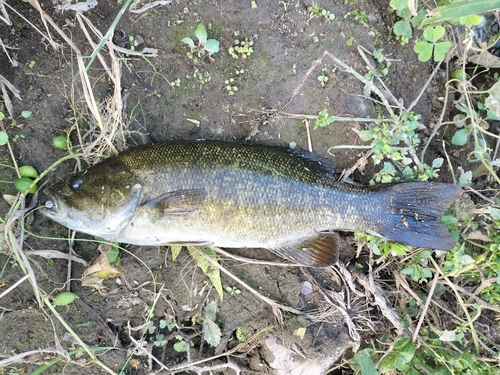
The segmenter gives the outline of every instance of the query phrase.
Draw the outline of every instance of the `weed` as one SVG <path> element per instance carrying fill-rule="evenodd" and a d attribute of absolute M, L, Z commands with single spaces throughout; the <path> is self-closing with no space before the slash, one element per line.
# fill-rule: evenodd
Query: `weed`
<path fill-rule="evenodd" d="M 317 78 L 317 79 L 320 83 L 323 88 L 325 85 L 329 80 L 329 79 L 328 75 L 325 75 L 326 68 L 323 68 L 321 73 Z"/>
<path fill-rule="evenodd" d="M 315 124 L 313 130 L 315 130 L 319 128 L 325 127 L 329 125 L 335 121 L 335 116 L 329 116 L 327 111 L 328 110 L 325 109 L 321 110 L 317 119 L 315 119 Z"/>
<path fill-rule="evenodd" d="M 227 292 L 231 295 L 237 295 L 241 294 L 241 290 L 233 286 L 233 287 L 228 286 L 226 287 L 225 288 L 226 292 Z"/>
<path fill-rule="evenodd" d="M 199 83 L 203 85 L 211 81 L 211 76 L 209 72 L 207 71 L 203 72 L 201 71 L 197 68 L 196 67 L 193 73 L 193 77 L 198 80 Z M 186 74 L 186 78 L 189 79 L 192 77 Z"/>
<path fill-rule="evenodd" d="M 129 37 L 129 41 L 130 47 L 129 47 L 133 52 L 135 49 L 139 44 L 139 43 L 131 34 Z"/>
<path fill-rule="evenodd" d="M 247 340 L 244 329 L 240 327 L 239 326 L 236 330 L 235 335 L 236 335 L 236 339 L 241 342 L 246 342 Z"/>
<path fill-rule="evenodd" d="M 176 79 L 173 81 L 172 81 L 169 83 L 171 87 L 180 87 L 181 80 L 178 78 Z"/>
<path fill-rule="evenodd" d="M 393 27 L 393 31 L 402 44 L 406 44 L 412 37 L 415 28 L 424 30 L 423 37 L 415 44 L 414 49 L 417 54 L 420 61 L 429 61 L 434 55 L 434 61 L 441 61 L 451 47 L 451 43 L 442 39 L 446 31 L 445 27 L 464 26 L 468 29 L 481 23 L 482 19 L 478 14 L 494 11 L 498 9 L 499 3 L 494 1 L 478 1 L 473 4 L 466 1 L 456 0 L 452 0 L 443 5 L 436 8 L 425 11 L 426 4 L 413 3 L 403 0 L 391 0 L 390 5 L 402 19 L 396 22 Z M 421 7 L 417 9 L 410 9 L 411 5 L 416 5 Z"/>
<path fill-rule="evenodd" d="M 245 71 L 244 69 L 236 69 L 234 75 L 230 75 L 232 76 L 224 81 L 224 82 L 226 90 L 227 91 L 229 95 L 233 95 L 238 91 L 238 87 L 236 84 L 236 80 L 240 80 Z"/>
<path fill-rule="evenodd" d="M 433 55 L 436 62 L 442 60 L 451 47 L 451 42 L 442 40 L 442 38 L 445 33 L 445 28 L 441 26 L 434 27 L 429 27 L 425 29 L 423 35 L 423 39 L 416 43 L 414 47 L 414 51 L 418 54 L 418 59 L 421 61 L 428 61 Z"/>
<path fill-rule="evenodd" d="M 195 31 L 195 35 L 198 40 L 197 46 L 192 39 L 188 37 L 182 39 L 182 42 L 189 46 L 190 50 L 187 55 L 191 60 L 194 56 L 194 53 L 197 53 L 198 57 L 200 57 L 206 53 L 209 57 L 213 54 L 219 51 L 219 42 L 215 39 L 207 39 L 208 36 L 204 25 L 200 23 Z"/>
<path fill-rule="evenodd" d="M 352 10 L 354 11 L 347 12 L 344 16 L 344 18 L 349 18 L 355 21 L 364 26 L 368 26 L 367 22 L 368 18 L 368 13 L 367 15 L 366 11 Z"/>
<path fill-rule="evenodd" d="M 316 18 L 322 18 L 322 17 L 328 20 L 334 20 L 335 18 L 335 14 L 330 11 L 326 9 L 322 8 L 315 4 L 312 4 L 308 9 L 310 17 L 309 20 Z"/>
<path fill-rule="evenodd" d="M 243 40 L 236 38 L 233 43 L 233 46 L 228 49 L 228 53 L 230 54 L 232 58 L 237 59 L 240 57 L 245 59 L 253 54 L 254 37 L 256 38 L 256 36 L 251 37 L 247 37 Z M 239 31 L 235 31 L 233 36 L 237 37 L 240 35 Z"/>

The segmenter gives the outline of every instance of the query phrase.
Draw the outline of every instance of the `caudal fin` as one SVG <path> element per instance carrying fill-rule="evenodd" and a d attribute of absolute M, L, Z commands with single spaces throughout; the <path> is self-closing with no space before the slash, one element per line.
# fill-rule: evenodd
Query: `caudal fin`
<path fill-rule="evenodd" d="M 439 221 L 445 210 L 461 195 L 461 189 L 456 185 L 432 182 L 409 182 L 390 186 L 387 191 L 389 202 L 389 213 L 380 224 L 380 235 L 388 239 L 412 246 L 440 250 L 451 250 L 454 246 L 455 242 L 445 225 Z"/>

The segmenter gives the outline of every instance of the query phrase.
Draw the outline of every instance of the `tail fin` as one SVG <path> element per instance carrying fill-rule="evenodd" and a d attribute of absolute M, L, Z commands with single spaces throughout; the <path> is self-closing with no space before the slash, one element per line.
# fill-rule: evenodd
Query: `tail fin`
<path fill-rule="evenodd" d="M 450 184 L 431 182 L 409 182 L 390 186 L 386 192 L 388 196 L 390 213 L 382 221 L 379 231 L 380 235 L 390 240 L 398 241 L 411 246 L 440 250 L 451 250 L 454 246 L 454 240 L 444 224 L 439 219 L 447 208 L 460 196 L 461 190 L 458 186 Z"/>

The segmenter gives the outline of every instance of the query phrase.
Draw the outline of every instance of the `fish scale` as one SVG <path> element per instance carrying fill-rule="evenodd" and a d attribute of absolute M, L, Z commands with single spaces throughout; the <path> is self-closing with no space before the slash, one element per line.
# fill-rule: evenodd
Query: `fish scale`
<path fill-rule="evenodd" d="M 448 250 L 454 246 L 453 239 L 439 218 L 460 194 L 460 188 L 450 184 L 427 182 L 414 182 L 363 187 L 337 181 L 333 165 L 328 160 L 309 152 L 276 147 L 215 141 L 172 141 L 137 147 L 123 152 L 64 180 L 46 191 L 50 198 L 41 212 L 67 227 L 110 240 L 139 245 L 192 244 L 211 244 L 215 246 L 233 248 L 266 248 L 287 259 L 309 266 L 325 266 L 336 262 L 339 252 L 337 236 L 330 230 L 360 230 L 414 246 Z"/>

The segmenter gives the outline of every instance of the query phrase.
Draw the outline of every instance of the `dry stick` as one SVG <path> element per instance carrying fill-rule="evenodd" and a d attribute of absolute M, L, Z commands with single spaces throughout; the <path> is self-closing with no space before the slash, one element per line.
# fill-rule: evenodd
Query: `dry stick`
<path fill-rule="evenodd" d="M 227 257 L 238 261 L 239 262 L 249 263 L 252 264 L 267 265 L 285 267 L 301 267 L 301 265 L 293 263 L 284 263 L 268 261 L 251 259 L 235 255 L 227 252 L 221 249 L 222 248 L 213 247 L 213 250 L 218 253 Z"/>
<path fill-rule="evenodd" d="M 474 327 L 473 322 L 461 296 L 456 287 L 442 271 L 438 264 L 434 260 L 431 256 L 429 259 L 439 274 L 443 277 L 454 292 L 461 307 L 465 314 L 467 318 L 467 324 L 470 326 L 472 337 L 478 354 L 479 352 L 479 339 L 476 332 Z"/>
<path fill-rule="evenodd" d="M 7 6 L 27 23 L 50 43 L 55 50 L 62 48 L 62 45 L 52 40 L 51 34 L 50 33 L 47 28 L 47 30 L 48 34 L 46 35 L 38 29 L 38 27 L 27 19 L 14 8 L 8 4 L 4 1 L 0 2 L 2 4 L 8 5 Z M 40 4 L 36 5 L 34 4 L 39 2 L 36 0 L 30 0 L 29 3 L 36 9 L 40 12 L 42 16 L 43 16 L 41 8 L 39 5 Z M 43 17 L 42 20 L 43 23 L 46 28 L 47 26 Z"/>
<path fill-rule="evenodd" d="M 389 89 L 385 84 L 379 75 L 380 74 L 374 74 L 375 78 L 378 80 L 385 92 L 393 102 L 395 106 L 397 106 L 399 110 L 403 109 L 401 101 L 396 99 L 392 93 Z M 376 70 L 368 59 L 365 54 L 365 52 L 372 54 L 372 53 L 365 48 L 361 46 L 358 46 L 358 51 L 361 56 L 365 61 L 368 66 L 372 71 L 376 73 Z"/>
<path fill-rule="evenodd" d="M 394 309 L 388 306 L 387 302 L 380 292 L 380 288 L 376 286 L 373 276 L 372 269 L 373 258 L 373 254 L 374 253 L 370 252 L 370 260 L 368 263 L 369 268 L 368 277 L 369 282 L 365 280 L 361 277 L 358 277 L 358 282 L 368 291 L 373 295 L 375 302 L 379 307 L 383 315 L 392 323 L 394 327 L 397 331 L 398 336 L 402 336 L 405 331 L 405 329 L 401 322 L 401 320 L 394 311 Z"/>
<path fill-rule="evenodd" d="M 288 306 L 282 305 L 263 295 L 248 285 L 236 276 L 220 265 L 217 261 L 213 259 L 202 251 L 195 247 L 197 251 L 199 251 L 202 256 L 213 265 L 237 282 L 249 291 L 262 300 L 271 306 L 272 306 L 273 310 L 276 308 L 279 308 L 285 311 L 298 315 L 302 313 L 298 310 Z M 212 245 L 209 247 L 213 249 Z"/>
<path fill-rule="evenodd" d="M 47 348 L 49 349 L 39 349 L 21 353 L 7 358 L 3 360 L 0 360 L 0 368 L 3 368 L 12 364 L 21 362 L 24 358 L 29 357 L 33 355 L 37 355 L 46 353 L 56 355 L 60 355 L 64 357 L 66 357 L 65 353 L 55 349 Z"/>
<path fill-rule="evenodd" d="M 100 49 L 106 44 L 108 40 L 111 40 L 116 26 L 124 13 L 127 9 L 132 1 L 133 0 L 127 0 L 123 5 L 113 21 L 110 27 L 97 46 L 90 57 L 90 60 L 85 70 L 88 70 L 92 64 L 95 58 L 99 53 Z"/>
<path fill-rule="evenodd" d="M 492 204 L 496 204 L 497 203 L 493 200 L 485 196 L 484 195 L 473 188 L 469 186 L 464 186 L 463 189 L 475 194 L 486 201 Z"/>
<path fill-rule="evenodd" d="M 86 71 L 81 52 L 76 46 L 57 25 L 50 16 L 45 13 L 41 8 L 37 0 L 29 0 L 30 4 L 38 10 L 41 14 L 70 46 L 76 54 L 82 85 L 82 89 L 84 93 L 85 99 L 92 114 L 101 132 L 105 132 L 105 128 L 103 122 L 95 97 L 93 93 L 88 75 Z M 116 152 L 116 150 L 109 139 L 106 136 L 105 139 L 110 149 Z"/>
<path fill-rule="evenodd" d="M 354 171 L 360 167 L 360 166 L 365 165 L 368 163 L 368 157 L 372 155 L 373 151 L 374 150 L 369 150 L 361 156 L 355 164 L 351 167 L 343 171 L 340 180 L 345 181 Z M 331 147 L 328 151 L 329 155 L 330 153 Z"/>
<path fill-rule="evenodd" d="M 456 289 L 461 293 L 468 296 L 476 301 L 477 304 L 484 308 L 500 313 L 500 307 L 495 306 L 485 301 L 473 293 L 470 292 L 466 289 L 457 285 L 455 285 Z M 492 280 L 492 284 L 496 282 L 496 278 Z M 445 285 L 444 281 L 439 283 Z M 475 292 L 478 293 L 477 289 Z"/>
<path fill-rule="evenodd" d="M 418 103 L 420 99 L 439 69 L 444 60 L 443 58 L 441 61 L 436 64 L 436 66 L 421 89 L 419 93 L 412 103 L 411 103 L 407 109 L 408 112 Z"/>
<path fill-rule="evenodd" d="M 439 278 L 439 272 L 436 272 L 433 279 L 427 298 L 427 299 L 420 313 L 420 317 L 412 337 L 412 341 L 416 342 L 420 329 L 426 316 L 427 311 L 432 300 L 432 299 L 437 282 Z"/>
<path fill-rule="evenodd" d="M 30 276 L 27 273 L 25 276 L 20 279 L 4 291 L 0 294 L 0 299 L 1 299 L 13 290 L 19 285 L 27 279 L 29 279 Z"/>
<path fill-rule="evenodd" d="M 390 122 L 394 119 L 365 118 L 347 117 L 331 116 L 334 120 L 332 121 L 339 122 Z M 304 114 L 299 114 L 284 112 L 279 112 L 279 115 L 289 118 L 306 119 L 313 120 L 317 120 L 320 116 L 316 115 Z"/>
<path fill-rule="evenodd" d="M 301 87 L 302 87 L 306 80 L 313 71 L 321 62 L 325 56 L 327 52 L 326 50 L 321 56 L 321 57 L 314 61 L 310 68 L 306 73 L 302 79 L 299 84 L 295 89 L 288 101 L 277 111 L 277 114 L 280 114 L 284 109 L 293 99 L 298 93 Z"/>
<path fill-rule="evenodd" d="M 307 139 L 308 145 L 308 151 L 311 152 L 313 151 L 312 146 L 312 144 L 310 132 L 309 121 L 308 119 L 304 119 L 305 124 L 306 128 Z"/>
<path fill-rule="evenodd" d="M 50 309 L 53 314 L 60 322 L 64 327 L 72 336 L 85 351 L 89 355 L 93 362 L 100 366 L 109 373 L 113 375 L 118 375 L 114 371 L 96 357 L 95 353 L 91 350 L 88 346 L 73 330 L 65 321 L 62 317 L 48 300 L 48 296 L 44 297 L 45 305 Z"/>
<path fill-rule="evenodd" d="M 232 349 L 224 353 L 207 358 L 201 359 L 190 363 L 182 364 L 172 368 L 168 368 L 155 357 L 145 349 L 138 341 L 134 339 L 132 335 L 128 335 L 130 339 L 135 346 L 138 351 L 142 352 L 151 360 L 155 361 L 162 369 L 167 371 L 170 373 L 174 373 L 200 364 L 220 358 L 227 357 L 249 345 L 253 341 L 257 339 L 262 335 L 268 332 L 275 327 L 272 326 L 268 326 L 256 332 L 253 336 L 249 338 L 247 342 L 241 343 Z M 128 322 L 128 331 L 133 330 L 130 326 L 130 322 Z M 206 371 L 210 371 L 209 367 Z"/>
<path fill-rule="evenodd" d="M 68 258 L 67 273 L 66 291 L 71 292 L 71 280 L 72 280 L 71 276 L 72 270 L 72 257 Z M 74 254 L 73 246 L 76 233 L 76 231 L 68 230 L 70 233 L 70 237 L 68 242 L 69 250 L 69 254 L 72 255 Z"/>
<path fill-rule="evenodd" d="M 465 324 L 465 320 L 464 320 L 458 316 L 449 309 L 438 302 L 433 300 L 431 302 L 438 308 L 442 310 L 451 316 L 462 324 Z M 402 278 L 399 282 L 408 293 L 420 304 L 424 304 L 424 301 L 416 294 L 414 290 L 412 290 L 406 282 L 402 282 Z M 396 273 L 396 278 L 400 278 L 401 277 L 397 274 Z"/>

